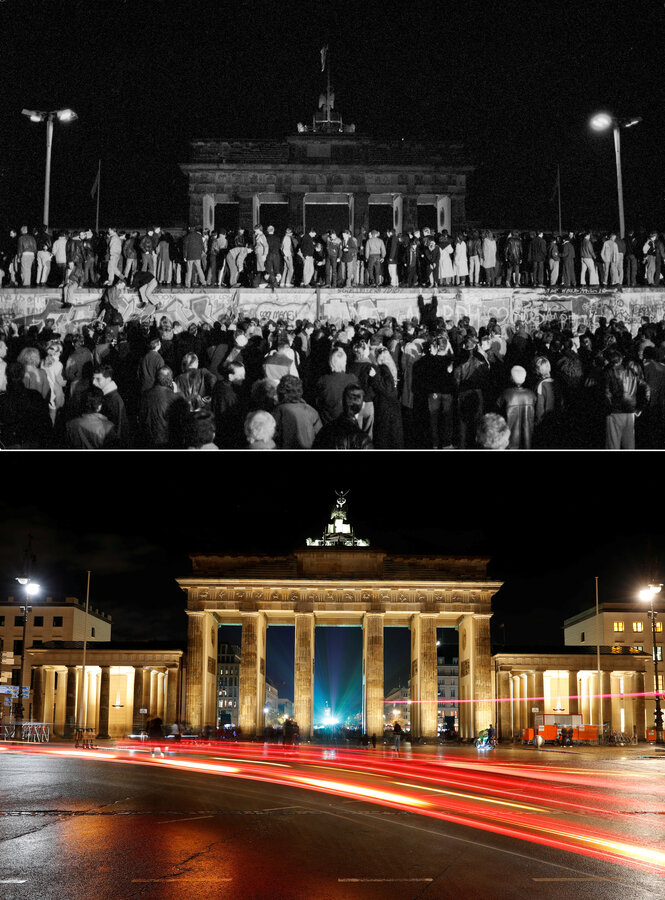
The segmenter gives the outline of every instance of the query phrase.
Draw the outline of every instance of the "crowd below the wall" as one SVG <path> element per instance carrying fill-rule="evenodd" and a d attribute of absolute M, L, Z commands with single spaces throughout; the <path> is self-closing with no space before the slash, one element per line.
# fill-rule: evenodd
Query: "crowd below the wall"
<path fill-rule="evenodd" d="M 419 316 L 403 322 L 390 318 L 343 322 L 338 327 L 326 321 L 261 320 L 230 314 L 213 323 L 183 325 L 157 313 L 149 300 L 145 317 L 124 322 L 115 304 L 117 288 L 105 289 L 96 321 L 69 334 L 57 334 L 53 318 L 27 328 L 12 321 L 0 323 L 0 444 L 7 449 L 404 449 L 662 449 L 665 445 L 665 322 L 652 323 L 644 316 L 634 336 L 620 320 L 599 318 L 595 326 L 567 330 L 559 319 L 531 327 L 520 321 L 502 328 L 494 318 L 476 330 L 465 315 L 456 322 L 438 316 L 437 297 L 418 296 Z"/>
<path fill-rule="evenodd" d="M 31 229 L 25 225 L 5 230 L 0 241 L 0 285 L 16 287 L 112 285 L 120 281 L 136 284 L 140 273 L 152 274 L 158 284 L 174 287 L 234 287 L 259 288 L 384 286 L 399 287 L 495 287 L 658 286 L 665 275 L 665 238 L 656 230 L 646 233 L 631 231 L 623 238 L 615 232 L 548 233 L 542 231 L 494 233 L 487 229 L 461 229 L 454 235 L 425 228 L 404 231 L 363 231 L 355 235 L 349 230 L 299 233 L 288 226 L 282 235 L 271 225 L 226 232 L 191 227 L 179 238 L 155 225 L 142 233 L 111 228 L 97 234 L 91 230 L 50 233 L 46 226 Z"/>

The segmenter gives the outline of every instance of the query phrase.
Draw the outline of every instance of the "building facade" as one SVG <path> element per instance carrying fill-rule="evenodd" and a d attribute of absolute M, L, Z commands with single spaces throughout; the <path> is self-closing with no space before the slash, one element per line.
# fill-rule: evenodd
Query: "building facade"
<path fill-rule="evenodd" d="M 564 639 L 567 646 L 588 647 L 590 652 L 599 643 L 602 647 L 645 652 L 648 657 L 646 672 L 646 691 L 651 694 L 646 700 L 647 720 L 651 728 L 655 723 L 655 700 L 652 692 L 665 693 L 665 664 L 663 660 L 665 641 L 664 629 L 665 613 L 665 602 L 657 599 L 654 603 L 655 619 L 655 654 L 658 670 L 657 681 L 654 660 L 654 645 L 650 605 L 644 604 L 619 602 L 599 604 L 597 616 L 595 607 L 590 608 L 564 621 Z"/>
<path fill-rule="evenodd" d="M 493 690 L 495 701 L 494 719 L 497 724 L 498 737 L 503 740 L 521 739 L 523 729 L 534 728 L 537 716 L 562 716 L 581 715 L 583 724 L 599 726 L 605 723 L 609 730 L 623 732 L 640 740 L 645 740 L 647 728 L 654 724 L 647 721 L 644 692 L 649 658 L 643 651 L 623 651 L 619 648 L 601 647 L 600 666 L 595 648 L 570 647 L 550 652 L 532 650 L 504 651 L 493 655 L 492 664 Z"/>
<path fill-rule="evenodd" d="M 108 642 L 111 638 L 112 618 L 97 609 L 89 609 L 87 616 L 87 636 L 85 603 L 71 596 L 60 602 L 48 596 L 43 602 L 35 598 L 28 603 L 29 608 L 25 625 L 25 644 L 27 649 L 55 641 L 83 641 L 85 636 L 89 643 Z M 0 647 L 13 658 L 0 669 L 0 682 L 19 685 L 23 635 L 24 618 L 21 610 L 26 600 L 9 596 L 6 601 L 0 602 Z"/>
<path fill-rule="evenodd" d="M 333 227 L 339 235 L 346 227 L 354 233 L 375 228 L 382 232 L 391 227 L 399 233 L 411 228 L 428 226 L 435 231 L 449 230 L 465 223 L 466 176 L 473 171 L 462 144 L 406 138 L 378 140 L 356 132 L 355 125 L 344 125 L 340 116 L 324 103 L 324 114 L 314 116 L 311 127 L 298 123 L 297 131 L 282 140 L 200 139 L 191 142 L 190 160 L 180 166 L 189 179 L 190 224 L 209 229 L 250 229 L 256 224 L 273 225 L 280 236 L 288 225 L 298 232 L 314 228 L 319 234 Z"/>
<path fill-rule="evenodd" d="M 439 656 L 437 662 L 437 680 L 439 701 L 438 706 L 438 730 L 441 734 L 444 730 L 459 731 L 459 659 L 455 656 Z"/>
<path fill-rule="evenodd" d="M 436 738 L 438 717 L 437 627 L 457 628 L 459 639 L 459 694 L 463 703 L 460 716 L 460 736 L 472 737 L 490 721 L 492 710 L 489 623 L 492 597 L 502 584 L 487 578 L 487 557 L 436 556 L 399 556 L 372 549 L 342 526 L 346 523 L 345 498 L 339 495 L 326 533 L 303 549 L 286 556 L 205 554 L 191 554 L 192 574 L 177 581 L 187 594 L 188 635 L 186 719 L 194 730 L 216 721 L 218 629 L 221 624 L 242 625 L 239 683 L 239 725 L 246 735 L 262 734 L 265 725 L 266 629 L 271 625 L 294 625 L 294 715 L 304 739 L 312 734 L 314 686 L 314 630 L 317 625 L 349 625 L 363 628 L 363 732 L 382 734 L 384 721 L 384 689 L 383 628 L 398 625 L 411 629 L 411 729 L 414 736 Z"/>
<path fill-rule="evenodd" d="M 217 725 L 238 724 L 238 691 L 240 667 L 240 647 L 228 643 L 220 642 L 218 653 L 218 669 L 219 673 L 218 686 L 218 708 Z"/>
<path fill-rule="evenodd" d="M 25 719 L 49 724 L 56 735 L 71 737 L 76 726 L 92 728 L 99 739 L 121 737 L 143 730 L 149 718 L 159 716 L 167 727 L 181 720 L 182 667 L 183 651 L 178 649 L 160 649 L 156 641 L 149 644 L 128 644 L 100 643 L 87 649 L 85 670 L 82 661 L 82 646 L 74 642 L 55 642 L 49 646 L 29 648 L 26 653 L 26 666 L 30 673 L 31 696 Z"/>

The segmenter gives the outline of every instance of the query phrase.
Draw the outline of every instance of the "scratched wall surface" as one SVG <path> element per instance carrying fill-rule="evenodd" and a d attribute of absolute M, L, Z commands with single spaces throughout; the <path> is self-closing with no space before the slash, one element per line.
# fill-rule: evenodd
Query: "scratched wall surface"
<path fill-rule="evenodd" d="M 600 316 L 620 319 L 635 333 L 643 315 L 655 322 L 665 318 L 665 289 L 614 290 L 601 288 L 573 289 L 440 288 L 436 289 L 375 288 L 266 290 L 262 289 L 160 289 L 153 294 L 154 305 L 139 309 L 137 291 L 120 287 L 117 291 L 115 301 L 125 321 L 165 316 L 186 326 L 193 322 L 212 323 L 226 316 L 244 315 L 264 321 L 281 318 L 291 322 L 301 319 L 314 320 L 318 317 L 336 323 L 394 316 L 399 322 L 418 316 L 418 296 L 421 291 L 427 304 L 436 295 L 438 316 L 456 322 L 465 314 L 477 329 L 494 317 L 501 325 L 511 326 L 518 320 L 535 327 L 558 318 L 563 327 L 575 328 L 581 324 L 594 326 Z M 4 323 L 40 324 L 48 317 L 55 319 L 56 329 L 64 334 L 77 330 L 97 317 L 102 289 L 81 289 L 69 309 L 62 309 L 62 291 L 48 288 L 5 288 L 0 291 L 0 317 Z"/>

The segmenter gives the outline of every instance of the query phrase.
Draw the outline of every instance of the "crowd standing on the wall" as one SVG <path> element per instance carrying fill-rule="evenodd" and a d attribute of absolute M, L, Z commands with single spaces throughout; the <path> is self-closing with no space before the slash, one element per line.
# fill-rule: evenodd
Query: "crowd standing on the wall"
<path fill-rule="evenodd" d="M 616 232 L 546 233 L 542 231 L 494 233 L 487 229 L 460 229 L 455 235 L 423 228 L 403 232 L 364 230 L 355 235 L 348 229 L 320 234 L 313 228 L 300 233 L 289 227 L 280 235 L 272 225 L 232 231 L 191 228 L 178 237 L 156 225 L 141 233 L 110 228 L 97 234 L 89 230 L 51 234 L 45 226 L 31 230 L 25 225 L 5 230 L 0 241 L 0 284 L 21 287 L 44 285 L 64 287 L 93 286 L 124 281 L 140 285 L 142 276 L 152 275 L 158 284 L 176 287 L 211 286 L 261 288 L 383 286 L 429 287 L 442 286 L 568 287 L 597 285 L 616 286 L 659 285 L 665 274 L 665 237 L 656 231 L 641 234 L 631 230 L 623 239 Z"/>

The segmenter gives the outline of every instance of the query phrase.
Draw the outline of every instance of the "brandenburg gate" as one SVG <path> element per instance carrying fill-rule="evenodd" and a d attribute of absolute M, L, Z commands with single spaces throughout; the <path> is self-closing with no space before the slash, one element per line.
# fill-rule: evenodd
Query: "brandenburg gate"
<path fill-rule="evenodd" d="M 312 735 L 314 690 L 314 635 L 316 626 L 353 625 L 363 628 L 362 700 L 364 732 L 382 735 L 384 723 L 384 626 L 404 626 L 411 631 L 410 687 L 412 736 L 433 739 L 437 734 L 437 627 L 455 627 L 459 636 L 460 736 L 469 739 L 492 721 L 492 703 L 490 631 L 491 599 L 502 583 L 486 579 L 488 558 L 459 556 L 400 556 L 369 548 L 369 542 L 356 537 L 347 519 L 345 495 L 339 492 L 328 526 L 320 538 L 307 540 L 307 547 L 285 556 L 255 555 L 191 554 L 193 573 L 177 581 L 187 593 L 188 637 L 185 717 L 194 730 L 217 721 L 217 637 L 219 625 L 242 625 L 239 689 L 239 724 L 245 737 L 263 734 L 266 666 L 266 630 L 269 625 L 295 626 L 294 682 L 294 715 L 304 739 Z"/>

